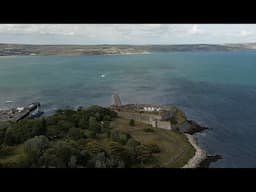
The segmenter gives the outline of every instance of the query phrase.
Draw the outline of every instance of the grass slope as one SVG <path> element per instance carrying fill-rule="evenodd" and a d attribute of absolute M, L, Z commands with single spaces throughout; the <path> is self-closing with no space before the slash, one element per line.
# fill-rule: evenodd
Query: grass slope
<path fill-rule="evenodd" d="M 195 149 L 193 147 L 188 141 L 184 134 L 178 133 L 180 132 L 161 129 L 152 128 L 148 125 L 139 122 L 135 122 L 135 126 L 129 126 L 129 120 L 124 119 L 118 118 L 113 121 L 111 126 L 115 129 L 129 133 L 133 137 L 143 144 L 156 143 L 159 147 L 161 151 L 160 153 L 154 155 L 154 161 L 145 165 L 145 167 L 156 167 L 177 168 L 181 167 L 189 161 L 189 159 L 193 157 L 195 153 Z M 155 131 L 151 132 L 145 132 L 144 129 L 149 127 Z"/>

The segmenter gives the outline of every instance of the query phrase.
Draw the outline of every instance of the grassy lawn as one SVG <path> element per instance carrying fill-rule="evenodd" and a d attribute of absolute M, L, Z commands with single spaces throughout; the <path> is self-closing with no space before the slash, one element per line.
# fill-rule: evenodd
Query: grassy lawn
<path fill-rule="evenodd" d="M 22 157 L 23 159 L 25 155 L 24 152 L 24 145 L 22 144 L 19 145 L 10 147 L 11 151 L 11 154 L 4 157 L 0 158 L 0 164 L 10 163 L 14 163 L 19 161 Z"/>
<path fill-rule="evenodd" d="M 135 127 L 129 126 L 129 120 L 118 118 L 112 122 L 111 126 L 116 129 L 126 132 L 132 135 L 136 139 L 142 143 L 146 144 L 151 143 L 156 143 L 159 147 L 161 151 L 160 153 L 154 155 L 154 161 L 149 163 L 145 164 L 145 167 L 152 167 L 157 166 L 161 167 L 174 168 L 182 167 L 186 163 L 194 156 L 195 150 L 184 135 L 175 131 L 166 130 L 153 128 L 149 125 L 143 124 L 144 123 L 135 122 Z M 150 128 L 154 130 L 154 132 L 145 132 L 144 129 L 146 128 Z"/>

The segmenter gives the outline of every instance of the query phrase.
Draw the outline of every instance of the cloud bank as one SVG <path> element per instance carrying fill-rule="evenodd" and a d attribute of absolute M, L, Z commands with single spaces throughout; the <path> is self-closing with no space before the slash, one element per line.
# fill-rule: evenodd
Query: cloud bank
<path fill-rule="evenodd" d="M 256 38 L 255 34 L 256 30 L 256 24 L 247 25 L 237 24 L 238 25 L 218 24 L 0 24 L 0 43 L 15 43 L 38 44 L 180 44 L 203 43 L 217 44 L 222 43 L 256 42 Z"/>

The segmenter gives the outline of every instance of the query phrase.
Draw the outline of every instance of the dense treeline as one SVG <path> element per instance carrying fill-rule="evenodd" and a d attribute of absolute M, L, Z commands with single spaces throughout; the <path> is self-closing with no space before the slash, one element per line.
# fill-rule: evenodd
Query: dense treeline
<path fill-rule="evenodd" d="M 109 109 L 97 106 L 89 107 L 91 108 L 74 110 L 69 109 L 56 111 L 52 116 L 36 119 L 27 119 L 17 122 L 2 123 L 0 126 L 0 159 L 5 158 L 13 154 L 17 148 L 21 145 L 23 150 L 17 153 L 21 153 L 15 161 L 0 163 L 0 167 L 49 167 L 64 168 L 68 167 L 72 168 L 79 167 L 97 168 L 136 167 L 143 167 L 145 162 L 150 161 L 153 153 L 159 153 L 159 148 L 156 144 L 144 145 L 135 140 L 131 135 L 116 130 L 110 126 L 112 120 L 117 117 L 117 114 Z"/>

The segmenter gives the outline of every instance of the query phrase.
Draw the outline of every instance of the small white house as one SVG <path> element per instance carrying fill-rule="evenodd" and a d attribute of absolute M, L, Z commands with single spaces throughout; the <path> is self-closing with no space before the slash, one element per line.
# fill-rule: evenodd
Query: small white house
<path fill-rule="evenodd" d="M 18 107 L 16 108 L 18 112 L 22 112 L 24 109 L 24 107 Z"/>

